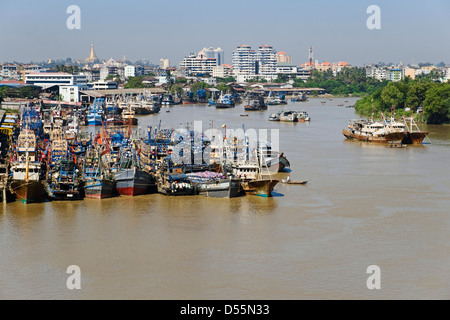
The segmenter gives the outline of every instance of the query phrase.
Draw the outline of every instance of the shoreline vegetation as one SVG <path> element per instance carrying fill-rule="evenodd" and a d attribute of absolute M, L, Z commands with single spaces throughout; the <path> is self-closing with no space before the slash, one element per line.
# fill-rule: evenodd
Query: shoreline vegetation
<path fill-rule="evenodd" d="M 407 78 L 398 82 L 391 82 L 385 87 L 370 95 L 358 100 L 355 106 L 356 112 L 361 115 L 368 116 L 373 115 L 379 117 L 381 113 L 389 116 L 395 113 L 396 116 L 409 116 L 413 115 L 418 121 L 430 124 L 448 124 L 450 121 L 450 84 L 436 82 L 425 79 L 419 79 L 413 80 Z"/>

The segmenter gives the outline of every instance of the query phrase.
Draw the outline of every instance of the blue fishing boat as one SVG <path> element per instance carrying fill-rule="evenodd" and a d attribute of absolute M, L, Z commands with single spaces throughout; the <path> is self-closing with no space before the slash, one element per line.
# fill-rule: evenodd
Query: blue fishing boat
<path fill-rule="evenodd" d="M 70 159 L 65 159 L 60 161 L 53 167 L 49 184 L 51 191 L 50 197 L 54 200 L 77 200 L 81 199 L 81 196 L 79 188 L 79 180 L 77 167 L 76 162 Z"/>
<path fill-rule="evenodd" d="M 217 101 L 215 106 L 217 107 L 215 108 L 231 108 L 235 107 L 235 103 L 232 95 L 230 94 L 224 94 L 226 95 L 221 95 Z"/>
<path fill-rule="evenodd" d="M 105 102 L 104 103 L 104 98 L 96 98 L 93 103 L 89 108 L 87 115 L 87 119 L 88 125 L 93 125 L 95 126 L 102 125 L 103 115 L 104 114 L 103 109 Z"/>
<path fill-rule="evenodd" d="M 97 152 L 91 152 L 86 159 L 84 163 L 83 168 L 84 193 L 86 198 L 101 199 L 113 197 L 112 196 L 115 189 L 115 182 L 112 175 L 108 169 L 102 166 L 102 161 L 100 152 L 97 149 Z"/>

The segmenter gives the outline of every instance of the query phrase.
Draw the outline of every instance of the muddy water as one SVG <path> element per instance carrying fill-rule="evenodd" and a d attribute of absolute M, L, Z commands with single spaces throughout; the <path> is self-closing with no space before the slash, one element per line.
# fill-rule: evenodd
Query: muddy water
<path fill-rule="evenodd" d="M 349 119 L 357 118 L 353 109 L 339 106 L 353 104 L 354 100 L 334 99 L 322 104 L 323 99 L 313 99 L 304 103 L 291 103 L 285 107 L 272 106 L 265 112 L 249 113 L 249 117 L 240 117 L 244 112 L 242 104 L 227 110 L 217 110 L 213 107 L 188 105 L 171 107 L 169 113 L 162 109 L 158 115 L 140 116 L 140 125 L 178 126 L 187 122 L 202 121 L 204 128 L 226 124 L 228 128 L 280 129 L 280 149 L 291 162 L 291 180 L 310 180 L 307 185 L 276 185 L 274 198 L 250 196 L 232 199 L 213 199 L 200 196 L 172 198 L 157 194 L 134 197 L 35 204 L 10 203 L 2 207 L 0 218 L 0 299 L 323 299 L 415 299 L 450 299 L 449 261 L 450 243 L 449 209 L 450 205 L 450 171 L 447 166 L 450 155 L 450 126 L 429 126 L 431 144 L 401 149 L 348 141 L 340 134 Z M 310 123 L 277 123 L 268 121 L 269 114 L 280 109 L 307 110 L 312 119 Z M 377 264 L 381 269 L 381 290 L 368 290 L 366 268 Z M 67 290 L 68 265 L 78 265 L 81 270 L 81 290 Z"/>

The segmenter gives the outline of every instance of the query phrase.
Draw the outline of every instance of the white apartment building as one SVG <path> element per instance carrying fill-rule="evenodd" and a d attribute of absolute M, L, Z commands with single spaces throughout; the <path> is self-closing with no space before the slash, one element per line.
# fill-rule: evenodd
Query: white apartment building
<path fill-rule="evenodd" d="M 87 77 L 84 75 L 74 75 L 67 73 L 59 72 L 61 73 L 52 73 L 42 72 L 40 73 L 35 73 L 25 74 L 25 84 L 32 84 L 44 87 L 48 87 L 56 85 L 61 86 L 72 86 L 76 85 L 87 86 Z"/>
<path fill-rule="evenodd" d="M 60 94 L 62 98 L 63 101 L 72 102 L 79 102 L 80 92 L 80 91 L 84 90 L 88 90 L 88 86 L 60 86 Z"/>
<path fill-rule="evenodd" d="M 276 74 L 277 60 L 277 54 L 273 47 L 269 45 L 261 45 L 256 53 L 256 60 L 257 64 L 256 69 L 256 74 L 267 75 L 272 75 Z"/>
<path fill-rule="evenodd" d="M 164 69 L 164 70 L 168 68 L 170 66 L 170 62 L 169 59 L 165 59 L 161 58 L 160 60 L 159 67 L 160 69 Z"/>
<path fill-rule="evenodd" d="M 270 81 L 276 78 L 277 64 L 277 54 L 273 47 L 269 45 L 261 45 L 257 51 L 252 50 L 250 46 L 244 44 L 238 47 L 233 53 L 233 58 L 232 62 L 233 66 L 233 72 L 236 78 L 248 80 L 256 77 L 263 78 Z"/>
<path fill-rule="evenodd" d="M 4 80 L 19 80 L 18 66 L 15 64 L 8 64 L 4 63 L 6 64 L 0 64 L 0 74 Z"/>
<path fill-rule="evenodd" d="M 93 90 L 102 90 L 117 89 L 118 87 L 118 82 L 112 81 L 104 81 L 100 80 L 100 81 L 93 82 L 88 84 L 89 88 Z"/>
<path fill-rule="evenodd" d="M 385 68 L 375 67 L 366 67 L 366 77 L 370 77 L 382 81 L 387 79 L 389 75 L 389 71 Z"/>
<path fill-rule="evenodd" d="M 125 78 L 134 77 L 136 76 L 136 67 L 131 65 L 129 65 L 124 67 L 124 74 Z"/>
<path fill-rule="evenodd" d="M 256 68 L 256 54 L 254 50 L 253 51 L 249 45 L 244 44 L 237 47 L 237 50 L 233 51 L 232 58 L 232 64 L 233 72 L 235 76 L 242 75 L 242 76 L 247 75 L 255 75 L 256 71 L 255 66 Z"/>
<path fill-rule="evenodd" d="M 180 64 L 180 68 L 185 68 L 191 71 L 191 73 L 195 74 L 199 73 L 203 74 L 205 73 L 212 74 L 213 70 L 218 64 L 216 58 L 208 58 L 206 54 L 201 50 L 198 54 L 192 53 L 187 57 L 186 56 Z"/>
<path fill-rule="evenodd" d="M 214 77 L 225 78 L 233 75 L 232 70 L 232 66 L 230 65 L 222 64 L 224 65 L 216 66 L 213 69 L 212 76 Z"/>
<path fill-rule="evenodd" d="M 124 67 L 124 77 L 126 78 L 138 76 L 142 75 L 144 72 L 144 68 L 141 66 L 137 66 L 129 65 Z"/>

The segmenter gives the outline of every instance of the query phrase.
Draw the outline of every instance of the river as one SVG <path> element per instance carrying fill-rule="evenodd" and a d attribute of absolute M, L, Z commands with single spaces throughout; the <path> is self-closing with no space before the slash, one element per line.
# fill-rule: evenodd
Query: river
<path fill-rule="evenodd" d="M 3 205 L 0 220 L 0 299 L 314 299 L 450 299 L 450 228 L 449 224 L 450 192 L 450 126 L 422 126 L 429 130 L 431 143 L 403 148 L 393 148 L 346 140 L 341 132 L 347 125 L 349 119 L 358 118 L 353 108 L 344 107 L 355 103 L 355 99 L 318 99 L 281 106 L 270 106 L 268 111 L 249 113 L 249 117 L 243 117 L 243 104 L 231 109 L 219 110 L 209 106 L 181 105 L 170 107 L 169 114 L 164 107 L 158 115 L 140 116 L 139 121 L 144 133 L 147 125 L 175 126 L 201 120 L 205 129 L 212 123 L 219 129 L 224 123 L 229 128 L 279 129 L 280 149 L 291 162 L 291 180 L 309 180 L 307 185 L 287 185 L 279 183 L 272 198 L 252 196 L 230 199 L 217 199 L 200 196 L 170 197 L 158 194 L 97 200 L 90 199 L 74 202 L 50 202 L 39 204 L 10 203 Z M 306 110 L 312 119 L 310 123 L 291 123 L 269 122 L 267 116 L 280 109 Z M 81 271 L 81 290 L 69 290 L 66 285 L 69 265 L 78 265 Z M 368 277 L 367 268 L 372 265 L 379 265 L 381 289 L 369 290 L 366 284 Z M 289 173 L 281 173 L 278 178 L 285 178 Z"/>

